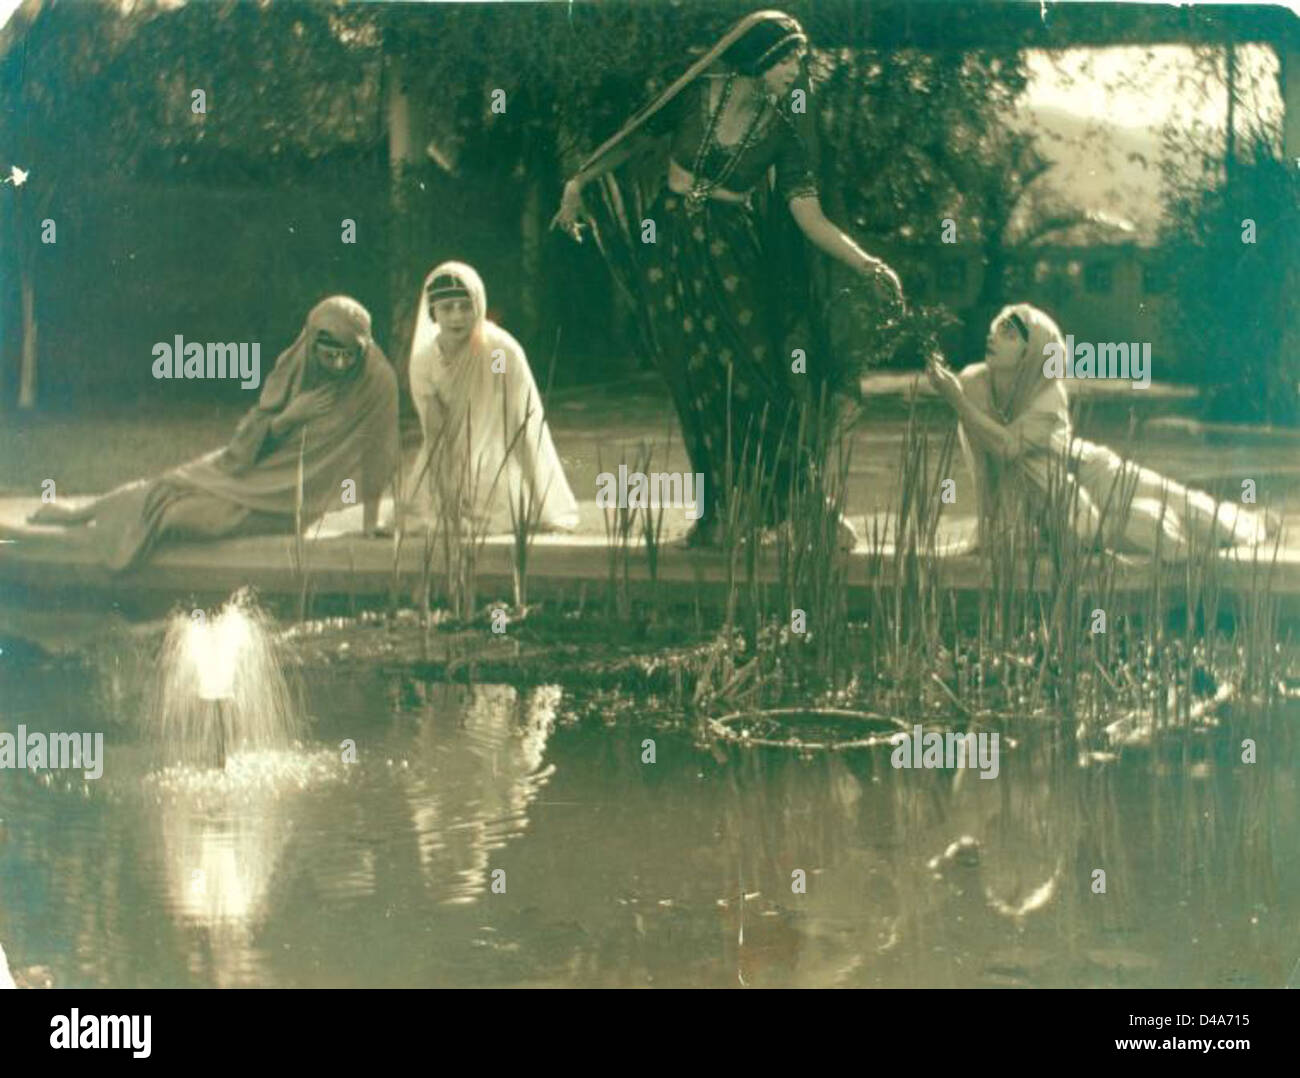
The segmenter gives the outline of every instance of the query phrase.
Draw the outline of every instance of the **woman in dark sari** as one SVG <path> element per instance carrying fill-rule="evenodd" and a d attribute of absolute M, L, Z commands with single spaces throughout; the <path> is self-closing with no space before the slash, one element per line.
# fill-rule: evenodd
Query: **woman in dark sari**
<path fill-rule="evenodd" d="M 375 532 L 381 496 L 393 477 L 398 457 L 398 399 L 395 373 L 371 335 L 371 316 L 358 301 L 336 295 L 315 305 L 295 342 L 281 354 L 263 386 L 258 403 L 241 420 L 230 443 L 156 478 L 131 482 L 78 509 L 47 505 L 29 519 L 36 524 L 89 525 L 103 563 L 116 572 L 138 566 L 164 538 L 197 540 L 289 533 L 346 504 L 344 482 L 350 480 L 363 509 L 363 530 Z"/>
<path fill-rule="evenodd" d="M 799 244 L 781 243 L 791 217 L 804 239 L 874 282 L 899 302 L 902 288 L 890 267 L 865 252 L 823 215 L 806 136 L 792 107 L 808 44 L 799 22 L 778 12 L 761 12 L 744 18 L 666 90 L 593 154 L 567 185 L 555 222 L 580 241 L 583 223 L 590 222 L 612 268 L 639 307 L 646 343 L 671 390 L 693 469 L 705 475 L 705 511 L 691 538 L 696 544 L 714 542 L 730 486 L 747 484 L 755 467 L 774 496 L 765 504 L 763 525 L 784 521 L 792 479 L 806 474 L 811 463 L 795 450 L 800 407 L 824 408 L 823 388 L 833 395 L 849 389 L 854 372 L 830 353 L 819 327 Z M 802 340 L 807 374 L 793 365 L 786 335 L 802 316 L 809 330 Z M 600 178 L 604 197 L 594 218 L 583 203 L 583 189 Z M 642 221 L 654 221 L 654 239 L 647 243 Z"/>

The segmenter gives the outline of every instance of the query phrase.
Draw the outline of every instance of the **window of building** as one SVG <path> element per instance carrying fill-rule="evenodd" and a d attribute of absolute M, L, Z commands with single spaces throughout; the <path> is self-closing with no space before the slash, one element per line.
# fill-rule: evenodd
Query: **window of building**
<path fill-rule="evenodd" d="M 1025 263 L 1015 262 L 1007 266 L 1004 275 L 1004 286 L 1007 292 L 1014 294 L 1022 293 L 1030 285 L 1031 267 Z"/>
<path fill-rule="evenodd" d="M 1085 289 L 1088 293 L 1097 294 L 1109 294 L 1113 291 L 1114 283 L 1114 271 L 1113 264 L 1108 262 L 1098 262 L 1087 265 L 1085 273 Z"/>

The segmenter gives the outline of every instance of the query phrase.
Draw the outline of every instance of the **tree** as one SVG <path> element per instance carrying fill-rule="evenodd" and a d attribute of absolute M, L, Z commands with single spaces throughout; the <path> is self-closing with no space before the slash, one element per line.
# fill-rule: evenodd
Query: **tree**
<path fill-rule="evenodd" d="M 21 219 L 16 204 L 10 208 L 23 315 L 20 406 L 35 405 L 36 320 L 43 288 L 36 233 L 42 219 L 53 210 L 62 227 L 98 186 L 157 180 L 271 188 L 292 184 L 305 170 L 345 149 L 366 152 L 381 145 L 379 40 L 369 6 L 307 3 L 199 3 L 180 6 L 170 0 L 77 0 L 74 4 L 27 0 L 0 34 L 1 167 L 16 164 L 30 172 Z M 194 91 L 204 90 L 206 112 L 196 111 Z"/>
<path fill-rule="evenodd" d="M 1162 232 L 1165 266 L 1171 280 L 1170 329 L 1181 361 L 1190 367 L 1204 386 L 1204 409 L 1207 419 L 1300 425 L 1300 358 L 1294 343 L 1295 296 L 1300 293 L 1300 248 L 1294 240 L 1300 233 L 1300 173 L 1276 154 L 1274 137 L 1258 129 L 1245 139 L 1247 158 L 1235 162 L 1230 183 L 1226 178 L 1205 189 L 1189 183 L 1171 197 L 1168 224 Z"/>

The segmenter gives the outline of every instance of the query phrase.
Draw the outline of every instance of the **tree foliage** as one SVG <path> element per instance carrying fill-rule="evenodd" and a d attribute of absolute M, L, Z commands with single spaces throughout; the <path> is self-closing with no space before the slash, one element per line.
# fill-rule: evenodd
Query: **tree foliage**
<path fill-rule="evenodd" d="M 1161 245 L 1173 290 L 1168 319 L 1180 362 L 1188 365 L 1205 388 L 1206 418 L 1294 425 L 1300 422 L 1300 346 L 1295 327 L 1296 298 L 1300 290 L 1300 172 L 1276 154 L 1274 139 L 1258 130 L 1249 137 L 1243 158 L 1236 161 L 1229 175 L 1208 188 L 1186 183 L 1172 195 Z"/>

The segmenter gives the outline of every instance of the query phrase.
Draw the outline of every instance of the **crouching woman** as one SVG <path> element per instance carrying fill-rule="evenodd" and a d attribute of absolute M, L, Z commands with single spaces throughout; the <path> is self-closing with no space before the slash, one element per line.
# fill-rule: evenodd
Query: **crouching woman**
<path fill-rule="evenodd" d="M 486 317 L 486 291 L 478 272 L 462 262 L 445 262 L 429 273 L 422 288 L 410 355 L 410 391 L 420 419 L 423 445 L 416 469 L 418 487 L 427 498 L 422 506 L 437 527 L 483 534 L 510 532 L 523 528 L 532 531 L 572 530 L 578 522 L 577 506 L 545 419 L 541 398 L 524 351 L 512 335 Z"/>

